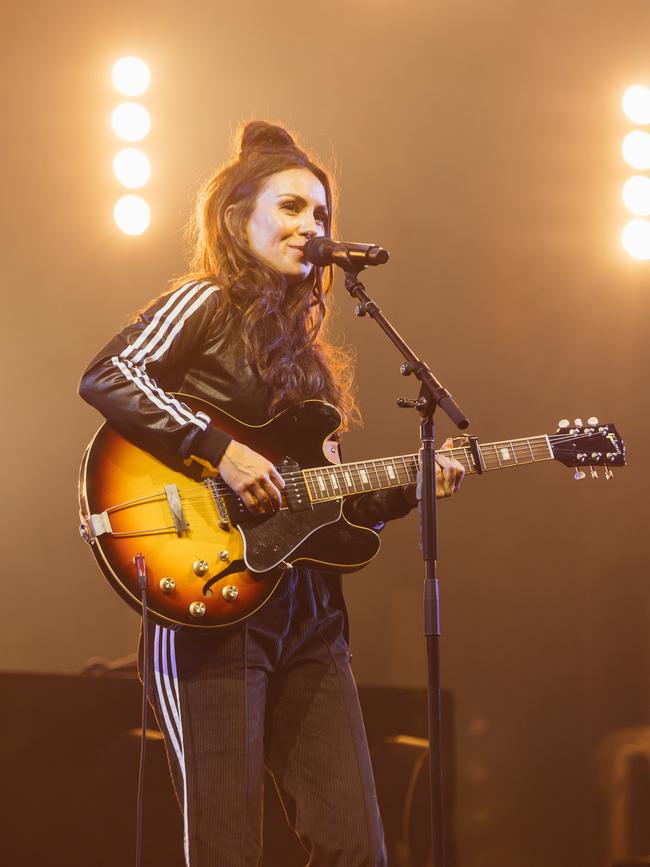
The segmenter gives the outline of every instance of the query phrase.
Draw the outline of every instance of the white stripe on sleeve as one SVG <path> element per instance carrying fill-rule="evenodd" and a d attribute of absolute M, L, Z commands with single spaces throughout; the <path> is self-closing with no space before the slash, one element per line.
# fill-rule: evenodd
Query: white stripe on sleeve
<path fill-rule="evenodd" d="M 126 358 L 135 350 L 140 348 L 156 331 L 165 313 L 187 294 L 189 289 L 190 298 L 194 296 L 199 289 L 201 284 L 189 283 L 182 286 L 175 292 L 170 297 L 161 309 L 157 311 L 151 321 L 134 342 L 121 353 L 122 357 Z"/>
<path fill-rule="evenodd" d="M 156 386 L 153 382 L 141 369 L 132 367 L 131 362 L 123 362 L 116 356 L 110 360 L 120 370 L 125 377 L 136 385 L 152 402 L 155 406 L 171 415 L 178 424 L 184 425 L 190 422 L 196 425 L 203 430 L 207 430 L 207 423 L 196 416 L 192 415 L 190 411 L 182 406 L 179 401 L 170 397 L 162 390 Z"/>
<path fill-rule="evenodd" d="M 166 412 L 178 423 L 182 425 L 190 423 L 206 431 L 211 419 L 203 412 L 194 413 L 179 401 L 160 388 L 146 373 L 146 366 L 149 361 L 157 361 L 162 357 L 187 321 L 193 314 L 218 287 L 206 282 L 186 284 L 173 293 L 162 308 L 155 315 L 147 326 L 139 335 L 137 339 L 117 356 L 112 358 L 112 363 L 151 400 L 154 405 Z M 135 349 L 139 350 L 131 359 L 127 358 Z"/>
<path fill-rule="evenodd" d="M 186 311 L 181 318 L 172 329 L 164 342 L 153 355 L 145 359 L 145 363 L 158 360 L 165 352 L 177 334 L 184 326 L 185 322 L 206 299 L 218 289 L 214 286 L 209 286 L 193 304 Z M 163 336 L 163 328 L 158 333 L 156 340 L 147 345 L 138 355 L 135 360 L 139 360 L 141 356 L 151 348 Z M 166 327 L 172 323 L 170 319 Z"/>
<path fill-rule="evenodd" d="M 203 419 L 209 424 L 211 420 L 209 416 L 200 411 L 195 414 L 186 406 L 177 399 L 158 387 L 154 380 L 150 378 L 142 368 L 134 366 L 127 362 L 129 369 L 151 389 L 156 391 L 159 397 L 167 404 L 183 416 L 190 422 L 195 424 L 205 430 L 207 426 L 203 424 Z"/>

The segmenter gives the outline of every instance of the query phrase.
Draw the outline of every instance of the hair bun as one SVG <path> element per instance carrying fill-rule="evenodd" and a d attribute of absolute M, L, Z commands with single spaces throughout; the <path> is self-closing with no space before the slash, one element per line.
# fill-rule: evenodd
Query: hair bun
<path fill-rule="evenodd" d="M 244 158 L 254 152 L 269 152 L 296 147 L 294 140 L 284 128 L 264 121 L 252 121 L 245 125 L 241 135 L 240 158 Z"/>

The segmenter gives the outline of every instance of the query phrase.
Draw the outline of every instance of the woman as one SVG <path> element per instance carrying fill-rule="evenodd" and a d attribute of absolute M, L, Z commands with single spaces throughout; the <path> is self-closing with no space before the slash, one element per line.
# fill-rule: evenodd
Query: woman
<path fill-rule="evenodd" d="M 330 179 L 281 127 L 254 121 L 243 129 L 239 158 L 214 175 L 201 190 L 194 220 L 195 250 L 192 272 L 148 308 L 101 351 L 83 375 L 80 392 L 124 437 L 159 456 L 194 458 L 212 466 L 253 512 L 267 513 L 279 507 L 284 480 L 268 459 L 233 439 L 168 393 L 180 391 L 202 397 L 249 424 L 260 424 L 286 406 L 311 397 L 337 405 L 346 423 L 356 415 L 348 356 L 327 341 L 322 328 L 332 274 L 306 262 L 301 249 L 309 238 L 331 233 L 333 201 Z M 193 867 L 246 867 L 259 864 L 264 764 L 271 771 L 292 827 L 318 867 L 373 867 L 385 864 L 383 837 L 363 724 L 349 661 L 346 615 L 338 576 L 300 568 L 289 570 L 268 603 L 241 624 L 209 632 L 152 627 L 150 646 L 151 699 L 165 740 L 176 791 L 184 816 L 186 862 Z M 414 490 L 399 488 L 349 499 L 345 510 L 356 524 L 380 526 L 384 521 L 405 515 L 415 503 Z M 462 465 L 439 458 L 437 496 L 449 496 L 462 480 Z"/>

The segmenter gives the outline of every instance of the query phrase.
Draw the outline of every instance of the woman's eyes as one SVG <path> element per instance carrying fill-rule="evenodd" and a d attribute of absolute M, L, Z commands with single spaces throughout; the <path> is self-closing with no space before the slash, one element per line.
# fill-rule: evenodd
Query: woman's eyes
<path fill-rule="evenodd" d="M 281 208 L 286 211 L 290 213 L 297 214 L 300 212 L 301 208 L 296 202 L 289 201 L 282 203 Z M 320 224 L 326 225 L 327 221 L 327 216 L 319 212 L 314 215 L 315 221 Z"/>

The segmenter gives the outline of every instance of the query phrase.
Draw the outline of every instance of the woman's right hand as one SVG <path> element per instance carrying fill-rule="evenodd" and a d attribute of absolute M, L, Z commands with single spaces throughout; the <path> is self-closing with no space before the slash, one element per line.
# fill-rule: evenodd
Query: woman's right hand
<path fill-rule="evenodd" d="M 240 496 L 246 507 L 252 512 L 258 514 L 270 513 L 280 508 L 281 502 L 281 492 L 286 483 L 273 464 L 260 454 L 233 439 L 226 449 L 218 466 L 218 470 L 222 478 L 235 493 Z"/>

